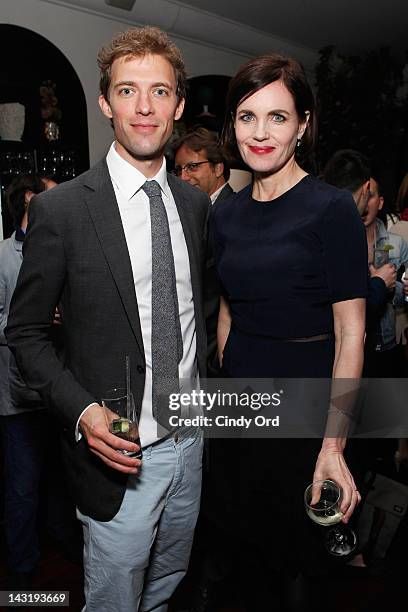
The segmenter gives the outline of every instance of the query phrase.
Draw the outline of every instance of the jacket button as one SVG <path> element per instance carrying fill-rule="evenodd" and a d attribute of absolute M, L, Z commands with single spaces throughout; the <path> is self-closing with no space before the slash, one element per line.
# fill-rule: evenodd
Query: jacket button
<path fill-rule="evenodd" d="M 137 367 L 137 372 L 140 374 L 144 374 L 145 372 L 145 368 L 143 366 L 139 365 Z"/>

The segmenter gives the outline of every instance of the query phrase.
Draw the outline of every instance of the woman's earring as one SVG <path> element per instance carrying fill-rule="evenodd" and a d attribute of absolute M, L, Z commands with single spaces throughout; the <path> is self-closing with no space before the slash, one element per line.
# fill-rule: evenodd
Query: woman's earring
<path fill-rule="evenodd" d="M 301 145 L 301 138 L 298 138 L 296 143 L 296 147 L 300 147 Z"/>

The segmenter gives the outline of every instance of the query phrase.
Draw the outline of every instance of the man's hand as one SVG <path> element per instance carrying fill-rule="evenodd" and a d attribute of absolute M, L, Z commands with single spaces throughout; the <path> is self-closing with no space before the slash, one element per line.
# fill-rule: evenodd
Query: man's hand
<path fill-rule="evenodd" d="M 370 188 L 370 180 L 367 180 L 362 186 L 357 196 L 354 196 L 358 211 L 360 215 L 363 215 L 367 208 L 368 202 L 372 195 Z"/>
<path fill-rule="evenodd" d="M 322 449 L 318 457 L 313 478 L 313 482 L 328 479 L 336 482 L 342 491 L 342 499 L 340 509 L 343 514 L 342 522 L 347 523 L 357 505 L 361 500 L 361 496 L 357 489 L 353 478 L 348 468 L 341 451 L 328 449 Z M 311 502 L 312 505 L 318 502 L 318 494 L 315 493 Z"/>
<path fill-rule="evenodd" d="M 375 268 L 371 263 L 369 269 L 371 277 L 378 277 L 382 279 L 386 285 L 387 289 L 394 289 L 396 285 L 397 276 L 397 272 L 396 268 L 394 264 L 387 263 L 379 268 Z"/>
<path fill-rule="evenodd" d="M 131 442 L 122 439 L 110 433 L 108 427 L 108 416 L 103 407 L 95 403 L 88 407 L 82 416 L 79 423 L 82 434 L 85 436 L 90 450 L 95 454 L 107 465 L 112 468 L 124 473 L 137 474 L 141 464 L 141 460 L 133 457 L 129 457 L 117 451 L 121 449 L 129 451 L 139 451 L 139 446 Z"/>

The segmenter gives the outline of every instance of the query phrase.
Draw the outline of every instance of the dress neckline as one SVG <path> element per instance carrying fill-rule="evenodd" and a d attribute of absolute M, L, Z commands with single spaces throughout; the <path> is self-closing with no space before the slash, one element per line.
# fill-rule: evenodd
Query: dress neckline
<path fill-rule="evenodd" d="M 295 190 L 307 180 L 305 179 L 310 179 L 311 175 L 309 173 L 303 177 L 294 185 L 286 191 L 276 198 L 270 200 L 266 200 L 262 201 L 253 198 L 252 193 L 252 184 L 250 194 L 251 201 L 255 204 L 260 206 L 264 206 L 270 204 L 275 204 L 286 199 L 287 196 L 293 194 Z"/>

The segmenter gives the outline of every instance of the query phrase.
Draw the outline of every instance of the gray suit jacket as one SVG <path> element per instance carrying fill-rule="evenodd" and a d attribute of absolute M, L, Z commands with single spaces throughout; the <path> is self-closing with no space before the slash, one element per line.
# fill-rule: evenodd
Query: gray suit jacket
<path fill-rule="evenodd" d="M 74 180 L 34 197 L 30 206 L 30 221 L 24 248 L 24 259 L 11 308 L 6 336 L 29 385 L 39 391 L 49 407 L 59 419 L 64 429 L 63 444 L 67 467 L 80 511 L 98 520 L 110 520 L 118 511 L 123 497 L 127 479 L 125 475 L 109 468 L 90 452 L 84 439 L 76 443 L 74 437 L 75 425 L 83 409 L 91 403 L 100 400 L 105 389 L 125 383 L 123 361 L 125 354 L 130 356 L 132 374 L 132 390 L 137 404 L 141 406 L 145 376 L 145 358 L 132 270 L 119 210 L 106 164 L 105 159 L 90 170 Z M 206 375 L 206 337 L 203 309 L 203 282 L 206 260 L 206 230 L 209 202 L 207 195 L 170 175 L 168 179 L 178 210 L 189 254 L 195 314 L 198 364 L 201 378 Z M 54 309 L 58 303 L 62 315 L 65 359 L 58 357 L 50 339 L 50 330 Z"/>

